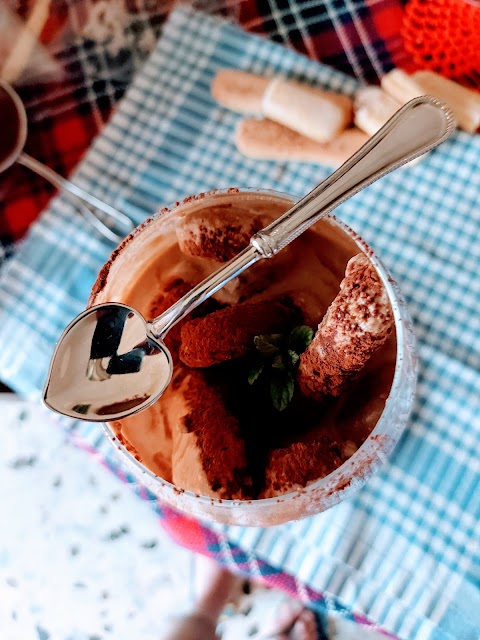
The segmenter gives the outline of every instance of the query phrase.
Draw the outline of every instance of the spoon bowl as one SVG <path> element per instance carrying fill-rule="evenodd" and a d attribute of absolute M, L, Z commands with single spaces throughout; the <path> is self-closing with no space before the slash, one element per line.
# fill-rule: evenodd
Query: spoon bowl
<path fill-rule="evenodd" d="M 171 380 L 173 365 L 170 353 L 166 346 L 150 334 L 148 322 L 136 310 L 124 304 L 108 303 L 95 306 L 85 311 L 75 318 L 66 329 L 54 352 L 44 396 L 45 404 L 53 410 L 69 417 L 92 421 L 107 421 L 121 418 L 149 407 L 163 392 Z"/>

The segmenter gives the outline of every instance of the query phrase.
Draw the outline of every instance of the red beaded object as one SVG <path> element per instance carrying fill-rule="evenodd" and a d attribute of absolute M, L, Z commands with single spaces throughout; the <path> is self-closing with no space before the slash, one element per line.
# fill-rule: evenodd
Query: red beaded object
<path fill-rule="evenodd" d="M 405 48 L 410 55 L 416 69 L 428 69 L 470 86 L 480 87 L 480 2 L 473 0 L 410 0 L 405 9 L 402 33 Z"/>

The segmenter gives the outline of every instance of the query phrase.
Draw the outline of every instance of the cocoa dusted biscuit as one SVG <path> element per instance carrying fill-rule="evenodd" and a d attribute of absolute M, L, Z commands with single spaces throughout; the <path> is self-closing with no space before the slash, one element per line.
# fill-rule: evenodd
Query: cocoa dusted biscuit
<path fill-rule="evenodd" d="M 340 292 L 329 307 L 312 341 L 300 358 L 300 363 L 297 373 L 297 382 L 302 393 L 306 396 L 318 401 L 330 395 L 338 398 L 350 381 L 365 365 L 378 348 L 384 344 L 393 327 L 393 318 L 388 296 L 380 279 L 372 264 L 364 254 L 358 254 L 349 260 L 344 277 L 340 285 Z"/>
<path fill-rule="evenodd" d="M 265 486 L 261 497 L 271 497 L 277 495 L 281 491 L 291 490 L 305 486 L 311 481 L 321 479 L 336 469 L 348 458 L 341 444 L 332 439 L 328 435 L 324 435 L 307 442 L 295 442 L 281 448 L 272 449 L 268 457 L 265 479 Z"/>
<path fill-rule="evenodd" d="M 234 257 L 249 244 L 251 237 L 286 211 L 290 202 L 286 201 L 284 206 L 273 207 L 263 203 L 252 208 L 239 208 L 226 204 L 217 204 L 206 209 L 186 211 L 177 221 L 176 232 L 179 248 L 185 255 L 220 262 L 226 262 Z M 267 285 L 277 278 L 278 268 L 285 268 L 292 259 L 291 247 L 287 247 L 269 260 L 262 260 L 232 280 L 213 296 L 219 304 L 236 304 L 244 301 L 249 297 L 264 290 Z"/>
<path fill-rule="evenodd" d="M 161 314 L 168 309 L 193 288 L 193 284 L 187 283 L 181 278 L 173 278 L 164 285 L 162 293 L 152 301 L 147 315 L 149 319 L 153 319 Z M 181 329 L 184 323 L 192 319 L 209 313 L 217 310 L 220 306 L 215 299 L 209 298 L 198 307 L 193 310 L 186 318 L 178 322 L 173 326 L 165 337 L 165 343 L 175 361 L 178 357 L 178 352 L 181 341 Z"/>
<path fill-rule="evenodd" d="M 267 219 L 261 216 L 246 216 L 245 211 L 228 205 L 211 206 L 208 210 L 194 210 L 183 215 L 177 223 L 176 232 L 180 249 L 184 254 L 199 257 L 210 259 L 220 262 L 226 262 L 232 258 L 248 245 L 251 237 L 266 225 Z"/>
<path fill-rule="evenodd" d="M 250 497 L 248 493 L 251 482 L 247 467 L 247 461 L 244 442 L 240 432 L 240 425 L 238 419 L 232 415 L 226 406 L 220 386 L 207 381 L 201 371 L 189 371 L 186 375 L 181 387 L 177 392 L 182 394 L 182 415 L 178 420 L 173 439 L 173 482 L 182 487 L 190 486 L 192 474 L 197 474 L 197 483 L 202 486 L 204 495 L 214 495 L 221 498 L 239 498 Z"/>
<path fill-rule="evenodd" d="M 298 308 L 294 306 L 289 297 L 285 297 L 257 302 L 246 302 L 219 310 L 204 317 L 195 319 L 188 322 L 182 327 L 181 336 L 180 360 L 189 367 L 208 367 L 215 364 L 244 356 L 254 349 L 254 336 L 263 334 L 280 333 L 290 328 L 301 320 L 301 314 Z"/>

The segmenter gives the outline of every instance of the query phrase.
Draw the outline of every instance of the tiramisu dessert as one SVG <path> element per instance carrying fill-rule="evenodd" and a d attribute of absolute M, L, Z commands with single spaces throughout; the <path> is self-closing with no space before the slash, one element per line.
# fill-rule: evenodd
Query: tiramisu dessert
<path fill-rule="evenodd" d="M 350 236 L 335 222 L 323 219 L 272 259 L 261 261 L 238 277 L 172 329 L 165 340 L 174 358 L 174 378 L 164 394 L 150 409 L 111 424 L 119 441 L 146 467 L 178 488 L 211 498 L 247 500 L 278 496 L 303 487 L 327 475 L 345 462 L 365 441 L 381 415 L 391 387 L 396 359 L 396 342 L 390 301 L 374 266 Z M 289 199 L 264 193 L 232 191 L 194 198 L 149 222 L 113 254 L 94 287 L 90 303 L 118 300 L 137 308 L 147 319 L 156 317 L 193 286 L 247 245 L 252 235 L 291 206 Z M 122 269 L 117 269 L 116 258 L 123 253 Z"/>

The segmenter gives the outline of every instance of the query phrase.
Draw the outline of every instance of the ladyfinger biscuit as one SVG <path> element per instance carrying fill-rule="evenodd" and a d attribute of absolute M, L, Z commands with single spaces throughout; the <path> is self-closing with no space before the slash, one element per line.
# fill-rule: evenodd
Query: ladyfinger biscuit
<path fill-rule="evenodd" d="M 373 266 L 364 254 L 357 254 L 348 262 L 344 278 L 340 285 L 340 292 L 329 307 L 312 341 L 300 358 L 300 363 L 297 372 L 297 380 L 300 389 L 304 395 L 318 401 L 328 396 L 338 397 L 348 384 L 365 365 L 378 348 L 383 345 L 392 330 L 393 322 L 391 309 L 386 291 L 378 275 Z"/>
<path fill-rule="evenodd" d="M 245 211 L 230 205 L 216 205 L 204 210 L 188 212 L 181 217 L 177 223 L 176 232 L 180 250 L 185 254 L 209 259 L 221 262 L 225 262 L 231 259 L 249 244 L 250 238 L 267 224 L 267 220 L 260 216 L 245 216 Z"/>
<path fill-rule="evenodd" d="M 355 96 L 354 111 L 355 109 L 354 122 L 357 127 L 371 136 L 375 134 L 402 106 L 402 103 L 393 98 L 384 91 L 378 87 L 372 86 L 367 86 L 360 89 Z"/>
<path fill-rule="evenodd" d="M 193 284 L 187 283 L 182 278 L 177 278 L 165 283 L 162 287 L 163 291 L 152 302 L 147 314 L 147 318 L 154 318 L 168 309 L 182 297 L 188 293 L 193 288 Z M 208 299 L 196 308 L 183 319 L 175 324 L 170 330 L 165 338 L 165 342 L 175 362 L 178 360 L 178 354 L 181 342 L 181 328 L 185 322 L 187 322 L 193 318 L 200 317 L 218 309 L 219 305 L 213 297 Z"/>
<path fill-rule="evenodd" d="M 394 69 L 381 78 L 381 87 L 386 93 L 403 105 L 415 98 L 425 94 L 424 90 L 416 80 L 401 69 Z"/>
<path fill-rule="evenodd" d="M 342 452 L 342 444 L 321 433 L 316 439 L 305 442 L 293 442 L 281 448 L 274 449 L 269 453 L 265 478 L 265 487 L 260 498 L 270 498 L 287 491 L 298 489 L 310 482 L 324 477 L 340 466 L 348 457 Z"/>
<path fill-rule="evenodd" d="M 185 489 L 193 490 L 203 495 L 221 498 L 245 498 L 244 489 L 251 484 L 247 468 L 245 444 L 240 432 L 239 422 L 228 409 L 220 387 L 206 380 L 201 371 L 188 371 L 176 392 L 177 402 L 169 404 L 170 410 L 169 416 L 172 427 L 172 474 L 174 484 Z"/>
<path fill-rule="evenodd" d="M 326 143 L 332 140 L 351 123 L 352 119 L 353 102 L 349 97 L 326 91 L 280 77 L 276 77 L 270 82 L 263 95 L 262 112 L 266 117 L 318 142 Z"/>
<path fill-rule="evenodd" d="M 277 298 L 255 302 L 246 302 L 216 311 L 206 316 L 192 320 L 183 325 L 181 332 L 181 339 L 180 358 L 183 363 L 192 368 L 200 368 L 209 367 L 216 364 L 241 357 L 254 350 L 254 337 L 258 335 L 283 332 L 293 326 L 302 319 L 300 310 L 286 296 Z"/>
<path fill-rule="evenodd" d="M 435 96 L 444 101 L 450 106 L 460 128 L 470 133 L 474 133 L 480 125 L 480 94 L 464 87 L 453 81 L 431 71 L 418 71 L 413 74 L 413 78 L 421 87 L 423 93 Z"/>
<path fill-rule="evenodd" d="M 239 123 L 236 131 L 235 140 L 238 150 L 246 156 L 257 159 L 281 161 L 294 160 L 292 161 L 312 162 L 334 167 L 340 166 L 369 139 L 368 135 L 356 128 L 345 129 L 338 137 L 328 143 L 322 144 L 304 136 L 282 125 L 267 119 L 245 119 Z"/>
<path fill-rule="evenodd" d="M 262 101 L 263 95 L 271 79 L 239 70 L 229 69 L 223 69 L 217 73 L 212 83 L 211 92 L 214 99 L 222 106 L 237 112 L 243 113 L 262 114 Z"/>

